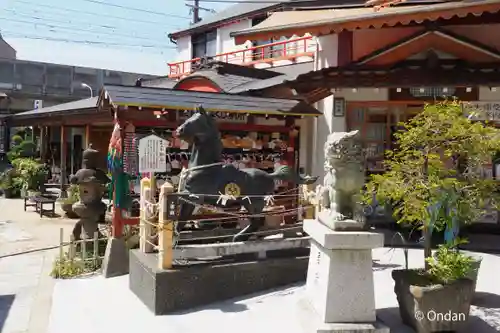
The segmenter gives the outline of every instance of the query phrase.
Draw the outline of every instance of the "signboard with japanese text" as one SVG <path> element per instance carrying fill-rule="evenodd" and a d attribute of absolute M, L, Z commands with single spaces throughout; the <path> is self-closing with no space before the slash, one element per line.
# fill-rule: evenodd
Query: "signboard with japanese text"
<path fill-rule="evenodd" d="M 149 135 L 139 140 L 138 148 L 139 152 L 139 172 L 143 173 L 166 172 L 167 166 L 166 154 L 166 150 L 168 142 L 164 139 L 156 135 Z"/>
<path fill-rule="evenodd" d="M 246 124 L 248 121 L 248 115 L 241 113 L 236 113 L 216 112 L 211 112 L 207 113 L 209 114 L 213 117 L 214 117 L 217 122 L 235 123 Z M 179 120 L 184 120 L 190 117 L 194 112 L 195 111 L 180 111 L 179 114 Z"/>
<path fill-rule="evenodd" d="M 471 120 L 485 121 L 485 120 L 489 121 L 493 121 L 500 122 L 500 101 L 474 101 L 472 102 L 464 102 L 463 105 L 465 115 L 467 116 L 471 115 Z"/>
<path fill-rule="evenodd" d="M 343 98 L 334 98 L 334 100 L 333 113 L 334 117 L 344 117 L 345 115 L 345 110 L 346 106 L 345 99 Z"/>

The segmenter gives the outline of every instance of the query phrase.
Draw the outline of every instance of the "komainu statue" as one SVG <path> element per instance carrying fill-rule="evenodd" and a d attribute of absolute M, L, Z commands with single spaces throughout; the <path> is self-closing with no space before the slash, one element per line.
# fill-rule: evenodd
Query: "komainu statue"
<path fill-rule="evenodd" d="M 324 147 L 325 161 L 324 167 L 325 173 L 324 182 L 318 191 L 319 201 L 321 209 L 320 219 L 328 225 L 341 221 L 346 221 L 356 222 L 364 224 L 364 215 L 362 211 L 362 207 L 360 203 L 360 194 L 365 182 L 365 178 L 364 155 L 358 131 L 353 131 L 349 132 L 338 132 L 330 134 Z"/>

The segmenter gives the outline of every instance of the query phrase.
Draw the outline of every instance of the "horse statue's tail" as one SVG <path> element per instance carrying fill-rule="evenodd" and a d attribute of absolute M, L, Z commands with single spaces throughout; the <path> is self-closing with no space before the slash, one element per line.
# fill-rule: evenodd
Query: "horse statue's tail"
<path fill-rule="evenodd" d="M 313 184 L 317 181 L 318 177 L 306 176 L 301 176 L 293 171 L 289 166 L 283 165 L 278 168 L 272 173 L 270 175 L 273 179 L 285 181 L 292 182 L 296 184 L 301 184 L 308 185 Z"/>

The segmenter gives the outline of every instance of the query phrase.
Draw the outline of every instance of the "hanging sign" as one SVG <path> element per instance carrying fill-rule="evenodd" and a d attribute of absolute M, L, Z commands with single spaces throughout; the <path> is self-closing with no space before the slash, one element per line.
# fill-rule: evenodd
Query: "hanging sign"
<path fill-rule="evenodd" d="M 139 152 L 139 172 L 143 173 L 166 172 L 167 166 L 166 160 L 166 156 L 167 140 L 163 139 L 156 135 L 149 135 L 139 140 L 138 148 Z"/>
<path fill-rule="evenodd" d="M 209 114 L 213 117 L 214 117 L 217 122 L 237 123 L 246 124 L 248 121 L 248 117 L 246 114 L 240 113 L 215 112 L 214 112 L 210 112 L 207 114 Z M 191 117 L 194 112 L 195 111 L 183 111 L 179 112 L 179 120 L 184 120 L 190 117 Z"/>
<path fill-rule="evenodd" d="M 471 116 L 471 120 L 486 121 L 484 120 L 493 121 L 500 121 L 500 101 L 475 101 L 471 102 L 465 102 L 463 105 L 464 112 L 467 117 L 473 113 L 475 113 Z"/>

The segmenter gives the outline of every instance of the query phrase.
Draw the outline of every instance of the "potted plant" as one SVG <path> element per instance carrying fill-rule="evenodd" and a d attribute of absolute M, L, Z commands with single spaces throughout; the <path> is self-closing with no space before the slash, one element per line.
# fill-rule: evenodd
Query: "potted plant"
<path fill-rule="evenodd" d="M 475 286 L 480 260 L 460 251 L 457 246 L 466 241 L 457 238 L 460 225 L 475 221 L 483 214 L 487 203 L 497 208 L 500 199 L 495 181 L 487 178 L 480 171 L 500 148 L 500 130 L 483 123 L 473 121 L 464 115 L 462 104 L 457 101 L 448 101 L 424 106 L 424 111 L 403 125 L 401 131 L 395 134 L 397 150 L 387 153 L 385 174 L 372 175 L 366 188 L 365 201 L 371 202 L 374 195 L 379 202 L 390 203 L 393 207 L 393 214 L 399 223 L 418 225 L 423 233 L 425 263 L 422 269 L 394 270 L 392 275 L 395 282 L 395 289 L 403 322 L 421 333 L 456 330 L 467 320 Z M 433 257 L 431 250 L 431 233 L 446 229 L 447 239 Z M 462 316 L 458 318 L 446 314 L 453 314 Z M 431 310 L 436 316 L 428 316 Z"/>
<path fill-rule="evenodd" d="M 15 169 L 11 168 L 1 173 L 0 178 L 0 185 L 2 188 L 5 198 L 18 198 L 23 184 L 21 179 L 18 175 Z"/>
<path fill-rule="evenodd" d="M 67 194 L 68 194 L 67 198 L 59 198 L 57 201 L 61 209 L 65 214 L 67 217 L 72 218 L 77 218 L 78 216 L 74 213 L 72 208 L 73 204 L 79 201 L 80 200 L 79 189 L 78 185 L 74 184 L 71 184 L 67 190 Z"/>
<path fill-rule="evenodd" d="M 22 191 L 24 195 L 30 197 L 38 195 L 41 193 L 40 189 L 43 185 L 48 175 L 48 171 L 45 166 L 45 165 L 36 160 L 32 158 L 25 158 L 21 157 L 13 160 L 12 164 L 22 181 Z"/>

